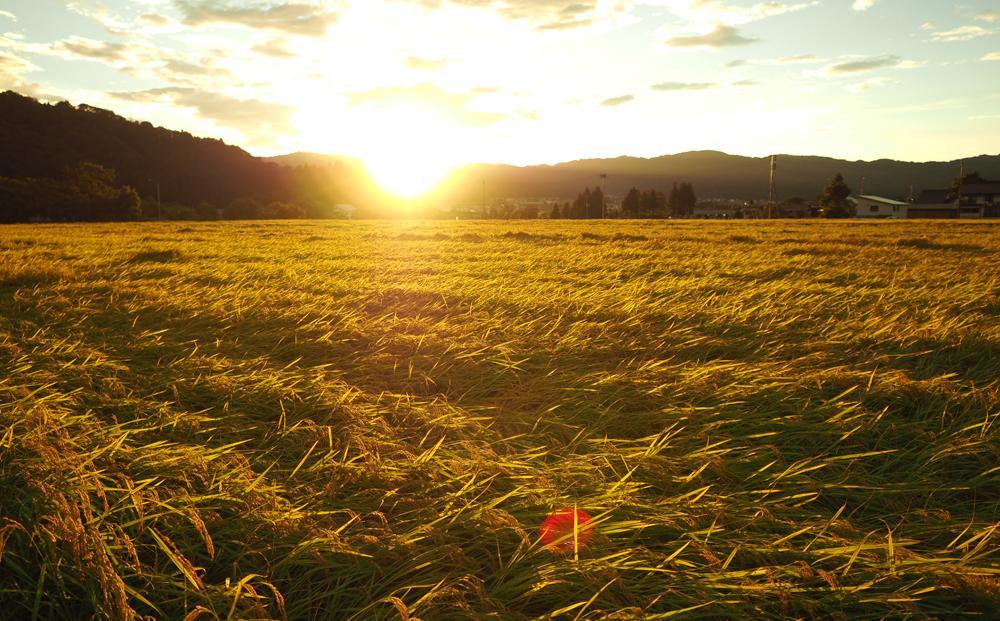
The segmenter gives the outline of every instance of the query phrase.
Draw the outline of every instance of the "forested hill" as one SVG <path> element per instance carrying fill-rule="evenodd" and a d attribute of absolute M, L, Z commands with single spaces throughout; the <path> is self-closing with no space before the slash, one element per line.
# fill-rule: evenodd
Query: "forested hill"
<path fill-rule="evenodd" d="M 579 160 L 551 165 L 517 166 L 494 164 L 475 164 L 456 169 L 438 195 L 442 202 L 480 202 L 484 180 L 490 198 L 572 198 L 586 187 L 594 187 L 601 183 L 600 175 L 607 174 L 607 191 L 614 195 L 623 195 L 632 187 L 669 190 L 673 183 L 692 182 L 699 198 L 763 199 L 768 196 L 769 158 L 732 155 L 716 151 L 696 151 L 651 158 L 627 157 Z M 865 193 L 907 198 L 911 187 L 918 193 L 922 189 L 947 186 L 960 172 L 959 161 L 917 163 L 884 159 L 873 161 L 851 161 L 815 156 L 779 155 L 776 186 L 779 199 L 797 196 L 813 200 L 837 173 L 842 173 L 854 192 L 860 192 L 861 178 L 865 178 Z M 294 153 L 269 160 L 284 165 L 329 165 L 353 161 L 343 156 L 306 153 Z M 1000 155 L 985 155 L 964 159 L 966 172 L 977 171 L 985 178 L 1000 178 Z"/>
<path fill-rule="evenodd" d="M 467 167 L 455 173 L 471 199 L 480 191 L 482 180 L 486 180 L 489 192 L 499 196 L 524 197 L 573 197 L 585 186 L 592 187 L 601 183 L 600 174 L 607 174 L 607 192 L 621 196 L 632 187 L 666 190 L 675 182 L 692 182 L 699 198 L 727 198 L 760 199 L 768 196 L 769 158 L 752 158 L 711 151 L 697 151 L 646 159 L 633 157 L 583 160 L 547 166 L 518 167 L 497 165 L 479 165 Z M 865 161 L 847 161 L 824 157 L 783 155 L 778 158 L 776 185 L 779 198 L 797 196 L 813 200 L 837 173 L 841 173 L 855 192 L 859 191 L 863 176 L 865 193 L 894 197 L 908 197 L 912 185 L 916 193 L 925 188 L 946 187 L 960 172 L 960 162 L 938 162 L 916 163 L 889 160 Z M 965 159 L 966 172 L 977 171 L 985 178 L 1000 178 L 1000 156 L 982 156 Z"/>
<path fill-rule="evenodd" d="M 264 204 L 273 201 L 293 203 L 303 208 L 304 215 L 315 216 L 334 203 L 347 202 L 359 206 L 361 216 L 393 215 L 393 200 L 376 186 L 358 162 L 347 157 L 302 153 L 264 160 L 216 139 L 202 138 L 126 119 L 109 111 L 86 105 L 46 104 L 13 92 L 0 93 L 0 179 L 58 179 L 79 162 L 93 162 L 114 169 L 118 184 L 132 187 L 145 199 L 155 198 L 158 184 L 163 202 L 193 207 L 206 203 L 219 209 L 247 196 Z M 456 170 L 427 203 L 442 208 L 481 201 L 484 180 L 489 198 L 573 198 L 584 188 L 601 184 L 600 175 L 607 174 L 607 192 L 621 196 L 632 186 L 667 191 L 674 182 L 692 182 L 699 198 L 761 199 L 768 194 L 768 158 L 743 157 L 714 151 L 697 151 L 651 158 L 626 157 L 582 160 L 546 166 L 469 165 Z M 778 198 L 797 196 L 812 200 L 836 173 L 841 173 L 856 193 L 864 176 L 866 193 L 900 198 L 925 188 L 944 187 L 959 173 L 959 162 L 846 161 L 822 157 L 780 155 L 777 180 Z M 966 158 L 965 171 L 977 171 L 985 178 L 1000 178 L 1000 155 Z"/>
<path fill-rule="evenodd" d="M 287 201 L 305 206 L 350 200 L 349 192 L 344 186 L 353 184 L 348 172 L 335 167 L 309 168 L 289 168 L 257 158 L 237 147 L 228 145 L 219 140 L 195 137 L 185 132 L 172 131 L 144 122 L 131 121 L 106 110 L 86 105 L 74 106 L 66 102 L 49 105 L 10 91 L 0 94 L 0 177 L 58 179 L 71 167 L 82 161 L 92 162 L 114 169 L 118 183 L 133 187 L 143 197 L 155 197 L 158 185 L 163 202 L 194 206 L 206 202 L 222 208 L 234 200 L 249 197 L 262 201 Z"/>

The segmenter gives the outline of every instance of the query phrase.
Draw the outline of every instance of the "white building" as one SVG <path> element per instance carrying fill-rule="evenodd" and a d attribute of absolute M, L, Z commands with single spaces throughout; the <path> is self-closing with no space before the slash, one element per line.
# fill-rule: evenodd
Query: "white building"
<path fill-rule="evenodd" d="M 856 217 L 861 218 L 907 218 L 909 203 L 872 195 L 862 195 L 854 198 L 856 209 Z"/>

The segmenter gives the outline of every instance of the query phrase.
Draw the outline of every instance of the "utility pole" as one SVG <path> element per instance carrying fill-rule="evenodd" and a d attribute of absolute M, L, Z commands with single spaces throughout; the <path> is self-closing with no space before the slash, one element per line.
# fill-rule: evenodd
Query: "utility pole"
<path fill-rule="evenodd" d="M 865 180 L 866 180 L 865 176 L 861 176 L 860 190 L 859 195 L 864 195 L 865 193 L 864 189 L 865 185 Z"/>
<path fill-rule="evenodd" d="M 769 194 L 769 198 L 767 208 L 767 217 L 770 218 L 774 217 L 776 198 L 776 188 L 775 183 L 776 179 L 777 159 L 777 155 L 772 155 L 770 159 L 770 171 Z"/>
<path fill-rule="evenodd" d="M 960 172 L 957 190 L 956 205 L 959 209 L 959 217 L 961 212 L 961 199 L 964 182 L 965 175 L 964 168 L 964 159 L 960 161 Z"/>
<path fill-rule="evenodd" d="M 606 204 L 607 204 L 606 185 L 607 174 L 602 174 L 600 175 L 602 182 L 602 219 L 606 219 L 607 215 Z"/>

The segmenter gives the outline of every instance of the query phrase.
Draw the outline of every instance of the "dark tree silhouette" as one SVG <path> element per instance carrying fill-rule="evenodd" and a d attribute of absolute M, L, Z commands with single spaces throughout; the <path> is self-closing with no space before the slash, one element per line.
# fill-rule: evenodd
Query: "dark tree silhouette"
<path fill-rule="evenodd" d="M 823 208 L 825 217 L 830 218 L 846 218 L 851 216 L 851 211 L 848 199 L 851 194 L 851 190 L 844 180 L 843 176 L 838 173 L 824 190 L 820 197 L 820 204 Z"/>
<path fill-rule="evenodd" d="M 603 217 L 604 213 L 604 194 L 600 188 L 595 188 L 590 195 L 587 212 L 587 218 L 594 219 L 599 219 Z"/>
<path fill-rule="evenodd" d="M 632 187 L 624 198 L 622 205 L 622 216 L 628 218 L 634 218 L 639 215 L 640 207 L 640 193 L 638 189 L 634 187 Z"/>

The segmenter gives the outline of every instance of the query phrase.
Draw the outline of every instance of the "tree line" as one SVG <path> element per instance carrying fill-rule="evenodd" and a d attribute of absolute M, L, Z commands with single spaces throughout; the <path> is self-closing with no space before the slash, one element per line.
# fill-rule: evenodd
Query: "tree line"
<path fill-rule="evenodd" d="M 693 215 L 697 200 L 692 183 L 674 183 L 669 195 L 654 189 L 641 191 L 635 187 L 631 188 L 624 198 L 620 207 L 609 207 L 606 202 L 606 197 L 601 188 L 585 188 L 572 203 L 556 204 L 549 215 L 553 219 L 645 218 L 687 217 Z"/>
<path fill-rule="evenodd" d="M 6 221 L 31 219 L 72 220 L 126 219 L 158 217 L 184 219 L 221 217 L 290 217 L 320 213 L 330 205 L 359 202 L 371 192 L 356 171 L 345 165 L 287 167 L 257 159 L 245 151 L 216 139 L 197 138 L 186 132 L 173 131 L 120 117 L 112 112 L 84 104 L 77 106 L 64 102 L 49 105 L 10 91 L 0 93 L 0 217 Z M 125 187 L 141 197 L 138 216 L 126 197 L 120 207 L 108 204 L 113 189 L 128 196 Z"/>
<path fill-rule="evenodd" d="M 287 219 L 328 216 L 311 212 L 298 204 L 282 201 L 265 201 L 253 196 L 240 197 L 220 206 L 208 201 L 201 201 L 195 206 L 188 206 L 172 200 L 164 203 L 154 197 L 141 198 L 133 187 L 119 183 L 114 169 L 91 162 L 82 162 L 66 168 L 58 178 L 22 178 L 0 177 L 0 222 L 52 221 L 63 222 L 132 221 L 145 219 L 193 220 L 240 219 Z"/>

